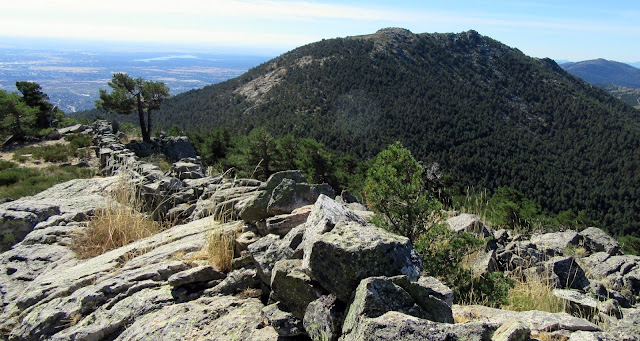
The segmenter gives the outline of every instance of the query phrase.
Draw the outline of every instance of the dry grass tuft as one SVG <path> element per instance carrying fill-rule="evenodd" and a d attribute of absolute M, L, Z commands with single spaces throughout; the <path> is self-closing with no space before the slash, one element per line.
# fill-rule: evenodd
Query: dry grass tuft
<path fill-rule="evenodd" d="M 236 232 L 235 230 L 228 230 L 218 227 L 214 227 L 207 235 L 207 244 L 204 250 L 207 256 L 209 264 L 225 274 L 232 270 L 232 262 L 234 255 Z"/>
<path fill-rule="evenodd" d="M 517 280 L 515 286 L 509 290 L 508 297 L 509 304 L 501 308 L 516 311 L 523 311 L 536 310 L 556 313 L 561 312 L 565 312 L 566 308 L 563 300 L 553 295 L 553 286 L 545 279 L 541 277 L 535 277 L 528 280 Z"/>
<path fill-rule="evenodd" d="M 88 227 L 77 233 L 73 240 L 71 247 L 78 258 L 83 259 L 94 257 L 111 250 L 158 233 L 164 229 L 162 225 L 136 210 L 141 205 L 135 194 L 133 188 L 126 186 L 126 181 L 122 180 L 111 194 L 115 201 L 102 210 L 98 210 L 88 223 Z"/>

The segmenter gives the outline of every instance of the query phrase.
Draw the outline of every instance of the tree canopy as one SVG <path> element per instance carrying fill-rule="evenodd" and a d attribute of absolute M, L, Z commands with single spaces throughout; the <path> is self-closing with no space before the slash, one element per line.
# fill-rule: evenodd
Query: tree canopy
<path fill-rule="evenodd" d="M 134 78 L 124 73 L 115 73 L 108 85 L 113 89 L 109 94 L 105 89 L 100 89 L 100 99 L 96 101 L 96 107 L 101 108 L 114 113 L 128 115 L 134 112 L 137 112 L 142 135 L 144 141 L 149 143 L 152 129 L 152 112 L 160 108 L 161 104 L 169 97 L 169 88 L 162 82 L 147 81 L 140 78 Z"/>
<path fill-rule="evenodd" d="M 0 89 L 0 124 L 2 135 L 7 135 L 11 134 L 15 138 L 19 139 L 25 136 L 33 127 L 36 116 L 37 108 L 33 108 L 27 105 L 21 96 L 16 93 L 10 93 Z"/>
<path fill-rule="evenodd" d="M 49 98 L 48 95 L 43 92 L 41 87 L 38 83 L 25 81 L 16 81 L 16 87 L 23 97 L 24 102 L 30 107 L 34 108 L 38 108 L 38 112 L 36 114 L 36 121 L 35 123 L 38 128 L 46 128 L 50 127 L 53 119 L 52 116 L 54 108 L 52 104 L 48 102 Z"/>
<path fill-rule="evenodd" d="M 404 235 L 413 241 L 419 235 L 426 231 L 429 218 L 434 211 L 439 210 L 442 206 L 434 197 L 426 185 L 425 170 L 413 157 L 408 149 L 404 148 L 400 143 L 396 142 L 378 154 L 369 170 L 365 185 L 365 191 L 368 205 L 376 212 L 384 216 L 384 225 L 393 232 Z"/>

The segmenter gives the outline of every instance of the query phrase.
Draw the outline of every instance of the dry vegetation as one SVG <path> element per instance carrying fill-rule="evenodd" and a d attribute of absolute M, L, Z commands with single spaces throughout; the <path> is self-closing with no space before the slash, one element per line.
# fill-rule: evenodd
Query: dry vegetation
<path fill-rule="evenodd" d="M 522 311 L 537 310 L 555 313 L 560 312 L 565 312 L 565 305 L 563 300 L 553 295 L 553 286 L 547 279 L 540 277 L 534 277 L 526 281 L 522 279 L 516 281 L 515 286 L 509 290 L 508 297 L 509 304 L 502 308 L 517 311 Z"/>
<path fill-rule="evenodd" d="M 140 201 L 136 196 L 133 188 L 127 186 L 125 179 L 121 179 L 116 189 L 113 190 L 112 195 L 114 200 L 105 208 L 97 211 L 84 230 L 78 231 L 71 246 L 78 258 L 84 259 L 93 257 L 143 238 L 156 234 L 163 229 L 162 224 L 153 220 L 136 210 L 140 205 Z"/>
<path fill-rule="evenodd" d="M 232 270 L 232 262 L 234 255 L 234 247 L 236 235 L 236 231 L 231 229 L 226 229 L 216 226 L 207 235 L 207 245 L 205 246 L 205 250 L 209 264 L 225 274 Z"/>

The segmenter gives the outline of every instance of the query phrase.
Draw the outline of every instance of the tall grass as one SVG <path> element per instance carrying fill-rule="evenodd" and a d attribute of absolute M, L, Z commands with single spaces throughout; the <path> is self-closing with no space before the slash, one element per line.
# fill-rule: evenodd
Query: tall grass
<path fill-rule="evenodd" d="M 234 257 L 234 251 L 236 235 L 236 231 L 225 229 L 219 226 L 209 231 L 207 235 L 207 244 L 205 247 L 205 251 L 209 264 L 218 270 L 224 273 L 229 273 L 232 269 L 232 261 Z"/>
<path fill-rule="evenodd" d="M 229 206 L 221 206 L 216 209 L 216 203 L 212 202 L 210 209 L 212 220 L 212 228 L 207 235 L 207 243 L 202 251 L 209 264 L 225 274 L 232 270 L 232 262 L 234 257 L 235 241 L 238 230 L 225 224 L 234 220 L 233 207 Z M 223 177 L 229 174 L 231 170 L 223 173 Z M 216 196 L 215 193 L 212 198 Z"/>
<path fill-rule="evenodd" d="M 94 257 L 116 248 L 126 245 L 134 241 L 154 235 L 162 230 L 164 226 L 136 210 L 141 207 L 141 202 L 132 187 L 128 187 L 126 180 L 122 179 L 116 188 L 112 191 L 113 201 L 108 204 L 106 208 L 97 211 L 88 224 L 87 228 L 78 232 L 73 241 L 71 248 L 76 254 L 78 258 L 83 259 Z"/>
<path fill-rule="evenodd" d="M 566 310 L 565 302 L 561 299 L 553 295 L 553 286 L 548 279 L 541 276 L 530 276 L 529 280 L 518 279 L 513 287 L 508 291 L 508 304 L 501 308 L 516 311 L 523 311 L 536 310 L 554 313 L 565 312 Z"/>

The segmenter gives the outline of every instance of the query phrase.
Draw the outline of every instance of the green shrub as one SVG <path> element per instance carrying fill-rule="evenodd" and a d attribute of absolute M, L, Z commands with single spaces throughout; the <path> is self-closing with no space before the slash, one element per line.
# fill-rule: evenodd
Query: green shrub
<path fill-rule="evenodd" d="M 22 173 L 25 173 L 21 170 L 16 168 L 9 168 L 11 169 L 7 169 L 0 171 L 0 186 L 8 186 L 14 184 L 18 182 L 22 179 Z"/>
<path fill-rule="evenodd" d="M 93 143 L 93 139 L 90 135 L 75 133 L 77 134 L 71 134 L 64 137 L 65 140 L 69 141 L 73 149 L 76 149 L 91 146 Z"/>
<path fill-rule="evenodd" d="M 3 171 L 8 169 L 17 167 L 17 164 L 13 162 L 4 160 L 0 160 L 0 171 Z"/>
<path fill-rule="evenodd" d="M 513 281 L 499 272 L 486 274 L 478 277 L 473 275 L 472 271 L 463 266 L 463 260 L 470 254 L 483 248 L 487 244 L 484 240 L 476 238 L 468 233 L 458 234 L 451 230 L 444 224 L 439 224 L 434 226 L 426 233 L 419 236 L 415 243 L 416 249 L 423 259 L 423 270 L 442 281 L 454 291 L 454 299 L 455 303 L 482 304 L 497 307 L 507 303 L 508 291 L 514 285 Z"/>
<path fill-rule="evenodd" d="M 377 223 L 392 232 L 403 235 L 414 241 L 417 236 L 426 232 L 433 215 L 441 209 L 442 205 L 433 197 L 432 193 L 428 190 L 424 167 L 415 160 L 408 149 L 405 148 L 397 141 L 378 154 L 368 172 L 365 187 L 365 191 L 368 205 L 378 216 Z"/>
<path fill-rule="evenodd" d="M 69 146 L 65 145 L 57 144 L 52 145 L 44 146 L 34 152 L 34 157 L 41 159 L 47 162 L 66 162 L 70 159 L 68 158 L 73 155 L 73 151 L 71 150 Z"/>
<path fill-rule="evenodd" d="M 635 255 L 640 256 L 640 238 L 632 236 L 623 236 L 618 238 L 618 241 L 621 246 L 622 252 L 629 255 Z"/>
<path fill-rule="evenodd" d="M 57 126 L 58 128 L 62 128 L 72 126 L 80 123 L 81 122 L 77 119 L 66 116 L 65 116 L 58 122 Z"/>
<path fill-rule="evenodd" d="M 60 166 L 50 166 L 42 169 L 34 168 L 12 168 L 0 172 L 0 179 L 6 176 L 7 181 L 13 182 L 5 184 L 0 184 L 0 197 L 8 197 L 13 199 L 17 199 L 21 197 L 33 195 L 42 191 L 56 184 L 78 178 L 88 178 L 93 176 L 93 170 L 89 169 L 72 166 L 58 167 Z M 11 171 L 10 175 L 4 175 Z"/>
<path fill-rule="evenodd" d="M 473 304 L 480 304 L 493 307 L 500 307 L 509 303 L 508 298 L 509 290 L 515 285 L 515 281 L 511 278 L 505 277 L 502 272 L 498 272 L 488 273 L 481 276 L 472 276 L 468 270 L 464 272 L 466 276 L 461 276 L 453 286 L 454 290 L 454 295 L 458 303 Z"/>
<path fill-rule="evenodd" d="M 74 156 L 75 149 L 69 145 L 57 144 L 52 145 L 23 147 L 13 152 L 13 159 L 20 162 L 27 160 L 23 155 L 31 154 L 33 159 L 43 160 L 47 162 L 66 162 Z"/>

